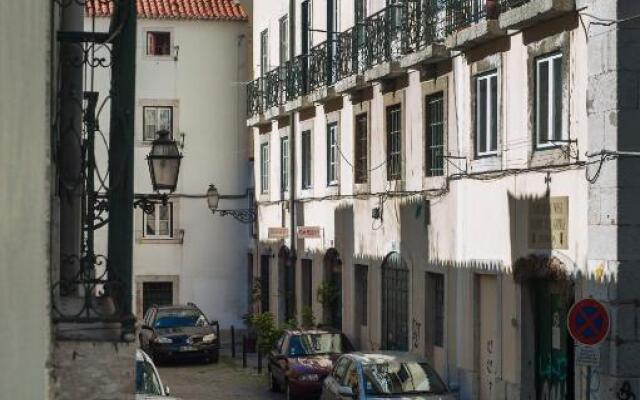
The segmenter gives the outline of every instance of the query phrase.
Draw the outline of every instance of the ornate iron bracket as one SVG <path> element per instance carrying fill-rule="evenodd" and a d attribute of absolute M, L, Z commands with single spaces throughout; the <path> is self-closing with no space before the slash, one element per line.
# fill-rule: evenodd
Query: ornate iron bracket
<path fill-rule="evenodd" d="M 221 210 L 219 209 L 211 212 L 215 215 L 216 214 L 222 216 L 226 216 L 230 215 L 238 221 L 247 224 L 255 222 L 256 218 L 256 213 L 254 209 L 239 209 Z"/>

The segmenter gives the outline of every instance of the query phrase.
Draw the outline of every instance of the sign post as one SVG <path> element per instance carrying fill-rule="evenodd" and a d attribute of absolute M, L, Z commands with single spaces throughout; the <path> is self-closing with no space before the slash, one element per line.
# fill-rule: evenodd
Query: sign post
<path fill-rule="evenodd" d="M 599 302 L 593 299 L 584 299 L 575 303 L 569 311 L 567 318 L 567 325 L 570 335 L 579 345 L 576 350 L 576 363 L 587 366 L 586 388 L 585 399 L 590 400 L 591 384 L 591 370 L 593 365 L 598 365 L 600 360 L 600 353 L 598 345 L 604 341 L 608 334 L 610 327 L 610 318 L 607 309 Z"/>

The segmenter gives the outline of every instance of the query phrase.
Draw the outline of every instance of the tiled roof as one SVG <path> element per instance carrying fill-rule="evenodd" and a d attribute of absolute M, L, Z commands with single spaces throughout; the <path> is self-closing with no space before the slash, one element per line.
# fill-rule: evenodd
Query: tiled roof
<path fill-rule="evenodd" d="M 248 18 L 246 13 L 239 3 L 233 0 L 136 0 L 137 12 L 139 18 L 155 19 L 176 19 L 209 20 L 246 21 Z M 87 16 L 109 17 L 113 11 L 113 3 L 109 0 L 86 0 L 85 5 L 85 11 Z"/>

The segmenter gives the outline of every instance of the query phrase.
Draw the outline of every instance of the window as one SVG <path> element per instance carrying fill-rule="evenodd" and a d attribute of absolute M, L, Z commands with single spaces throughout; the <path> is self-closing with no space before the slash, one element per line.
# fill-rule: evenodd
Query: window
<path fill-rule="evenodd" d="M 280 66 L 285 65 L 285 64 L 289 57 L 288 53 L 289 49 L 288 43 L 289 41 L 289 29 L 288 18 L 285 14 L 279 21 L 279 33 L 280 37 L 279 56 Z"/>
<path fill-rule="evenodd" d="M 288 191 L 289 187 L 289 142 L 288 137 L 282 137 L 280 145 L 281 163 L 281 191 L 284 192 Z"/>
<path fill-rule="evenodd" d="M 313 287 L 312 284 L 312 259 L 301 259 L 302 279 L 302 303 L 303 307 L 307 307 L 311 308 L 312 306 Z"/>
<path fill-rule="evenodd" d="M 476 77 L 476 151 L 478 156 L 483 156 L 496 154 L 497 150 L 497 122 L 498 118 L 497 105 L 497 72 L 492 72 L 481 76 Z"/>
<path fill-rule="evenodd" d="M 150 238 L 169 239 L 173 237 L 173 204 L 169 202 L 166 205 L 162 204 L 155 204 L 153 213 L 148 214 L 143 212 L 143 237 Z"/>
<path fill-rule="evenodd" d="M 386 112 L 387 134 L 387 180 L 397 180 L 401 179 L 401 108 L 400 104 L 388 107 L 387 107 Z"/>
<path fill-rule="evenodd" d="M 302 167 L 301 176 L 301 183 L 302 189 L 307 189 L 311 188 L 312 181 L 311 176 L 311 131 L 307 130 L 302 132 L 301 139 L 301 153 L 302 151 L 301 159 Z"/>
<path fill-rule="evenodd" d="M 167 56 L 171 55 L 171 33 L 164 31 L 148 31 L 147 34 L 147 43 L 146 54 L 152 56 Z"/>
<path fill-rule="evenodd" d="M 157 133 L 163 129 L 172 133 L 173 129 L 173 107 L 143 107 L 143 141 L 154 141 L 157 137 Z"/>
<path fill-rule="evenodd" d="M 368 117 L 366 113 L 356 115 L 355 126 L 355 182 L 359 184 L 366 183 L 368 180 Z"/>
<path fill-rule="evenodd" d="M 355 292 L 357 301 L 355 307 L 356 318 L 359 322 L 359 325 L 356 325 L 356 329 L 359 326 L 368 326 L 368 266 L 357 264 L 355 266 L 355 276 L 356 280 L 355 283 L 356 287 Z"/>
<path fill-rule="evenodd" d="M 433 345 L 443 347 L 444 345 L 444 320 L 445 316 L 444 311 L 444 275 L 437 273 L 428 273 L 428 276 L 431 282 L 431 292 L 433 297 L 432 301 L 433 307 L 433 318 L 432 322 L 433 326 Z"/>
<path fill-rule="evenodd" d="M 332 123 L 327 126 L 327 181 L 328 185 L 333 185 L 337 184 L 338 180 L 338 127 L 337 123 Z"/>
<path fill-rule="evenodd" d="M 398 31 L 402 26 L 402 0 L 386 0 L 386 6 L 388 7 L 389 17 L 391 24 L 390 28 L 392 32 Z"/>
<path fill-rule="evenodd" d="M 365 19 L 367 16 L 366 0 L 355 0 L 355 13 L 356 33 L 357 37 L 356 42 L 358 48 L 363 48 L 366 44 L 366 30 Z"/>
<path fill-rule="evenodd" d="M 552 146 L 554 141 L 565 139 L 562 120 L 562 109 L 563 105 L 562 94 L 562 54 L 554 54 L 552 55 L 543 57 L 536 60 L 536 129 L 537 147 Z"/>
<path fill-rule="evenodd" d="M 426 141 L 425 167 L 427 176 L 443 176 L 444 168 L 444 98 L 442 92 L 427 97 L 425 114 L 427 119 L 426 124 L 425 143 Z"/>
<path fill-rule="evenodd" d="M 310 47 L 313 47 L 313 9 L 312 0 L 303 0 L 301 5 L 302 33 L 302 50 L 303 54 L 309 54 Z"/>
<path fill-rule="evenodd" d="M 268 30 L 266 29 L 260 33 L 260 73 L 263 78 L 269 70 L 268 47 Z"/>
<path fill-rule="evenodd" d="M 264 142 L 261 146 L 261 162 L 260 166 L 261 186 L 261 191 L 264 195 L 269 192 L 269 144 Z"/>

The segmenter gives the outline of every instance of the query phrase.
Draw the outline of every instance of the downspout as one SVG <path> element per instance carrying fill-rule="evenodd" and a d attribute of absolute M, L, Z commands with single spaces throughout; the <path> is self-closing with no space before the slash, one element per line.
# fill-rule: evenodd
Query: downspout
<path fill-rule="evenodd" d="M 290 230 L 290 266 L 295 272 L 297 258 L 296 249 L 296 231 L 295 184 L 296 152 L 295 153 L 296 134 L 295 111 L 291 110 L 290 115 L 289 156 L 289 196 Z M 296 49 L 295 35 L 296 31 L 296 27 L 295 0 L 289 0 L 289 62 L 293 63 L 295 59 Z M 294 298 L 294 311 L 296 307 L 295 304 L 295 295 Z M 294 279 L 294 294 L 296 284 Z"/>

